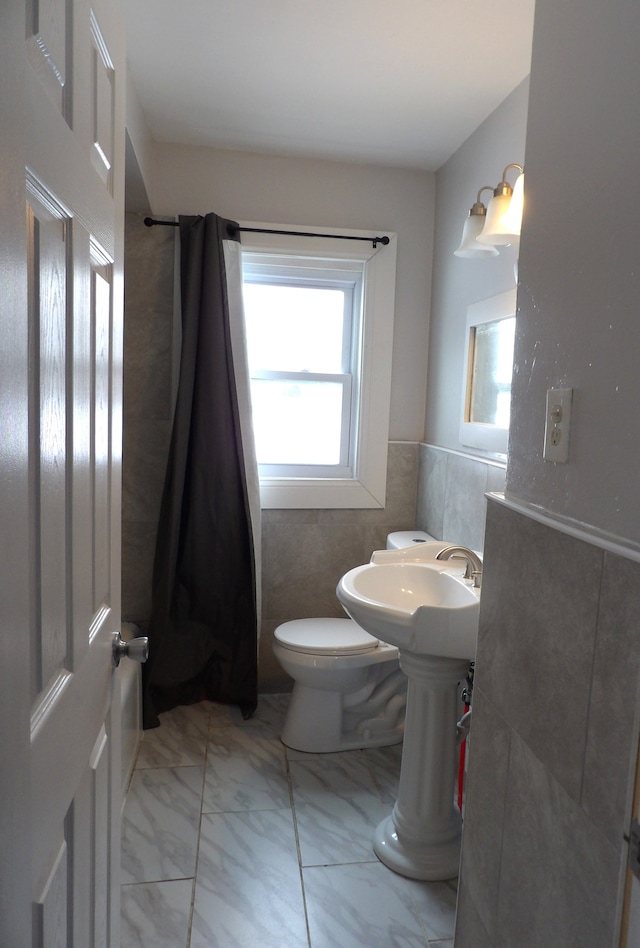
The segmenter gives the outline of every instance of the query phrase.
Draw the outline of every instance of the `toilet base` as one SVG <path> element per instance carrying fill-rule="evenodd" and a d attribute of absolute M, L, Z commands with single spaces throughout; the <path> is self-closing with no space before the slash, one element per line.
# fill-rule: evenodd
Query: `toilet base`
<path fill-rule="evenodd" d="M 402 743 L 404 734 L 404 711 L 406 698 L 403 691 L 387 702 L 378 710 L 369 693 L 360 710 L 353 697 L 310 687 L 296 681 L 280 739 L 289 748 L 309 753 L 327 753 L 392 745 Z M 398 670 L 397 674 L 404 678 L 403 673 Z"/>

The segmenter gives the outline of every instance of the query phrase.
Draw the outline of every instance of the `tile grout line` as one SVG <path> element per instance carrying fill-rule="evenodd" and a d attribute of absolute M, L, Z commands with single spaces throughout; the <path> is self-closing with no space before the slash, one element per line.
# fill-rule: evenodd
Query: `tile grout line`
<path fill-rule="evenodd" d="M 309 948 L 312 948 L 308 913 L 303 871 L 302 860 L 294 793 L 291 776 L 289 756 L 285 745 L 283 744 L 290 803 L 291 812 L 294 829 L 299 872 L 307 938 Z"/>
<path fill-rule="evenodd" d="M 198 871 L 203 812 L 204 790 L 206 782 L 206 777 L 210 735 L 212 724 L 212 711 L 210 708 L 207 715 L 207 722 L 206 735 L 204 739 L 204 750 L 202 772 L 202 778 L 198 832 L 195 857 L 194 875 L 192 883 L 192 889 L 188 920 L 187 933 L 186 948 L 190 948 L 192 936 L 193 917 L 195 905 L 195 899 Z"/>
<path fill-rule="evenodd" d="M 408 893 L 415 919 L 421 930 L 425 941 L 425 948 L 429 948 L 432 943 L 430 940 L 428 931 L 415 897 L 413 891 L 409 888 Z M 385 802 L 382 798 L 382 793 L 379 782 L 376 776 L 376 769 L 372 762 L 370 755 L 364 754 L 364 762 L 372 783 L 381 802 Z M 374 852 L 373 854 L 376 862 L 381 862 Z M 434 945 L 438 940 L 434 939 Z M 394 871 L 389 869 L 390 872 Z"/>

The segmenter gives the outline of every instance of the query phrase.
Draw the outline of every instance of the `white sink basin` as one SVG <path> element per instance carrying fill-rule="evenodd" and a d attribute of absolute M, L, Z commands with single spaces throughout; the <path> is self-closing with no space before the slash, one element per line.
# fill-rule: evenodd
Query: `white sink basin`
<path fill-rule="evenodd" d="M 349 615 L 367 631 L 388 643 L 415 654 L 474 660 L 477 640 L 480 590 L 461 577 L 459 568 L 450 563 L 378 562 L 354 568 L 342 577 L 337 588 L 338 598 Z"/>
<path fill-rule="evenodd" d="M 450 879 L 457 874 L 460 860 L 461 816 L 453 801 L 452 788 L 459 758 L 455 726 L 459 709 L 459 686 L 475 656 L 478 628 L 480 589 L 461 575 L 469 564 L 477 581 L 481 572 L 475 565 L 476 555 L 464 547 L 452 547 L 463 556 L 463 562 L 433 560 L 438 550 L 423 551 L 424 562 L 404 561 L 383 557 L 345 573 L 337 586 L 337 596 L 348 614 L 370 633 L 400 649 L 400 665 L 408 680 L 405 728 L 398 795 L 391 815 L 380 823 L 374 834 L 374 852 L 384 864 L 405 877 L 433 881 Z"/>

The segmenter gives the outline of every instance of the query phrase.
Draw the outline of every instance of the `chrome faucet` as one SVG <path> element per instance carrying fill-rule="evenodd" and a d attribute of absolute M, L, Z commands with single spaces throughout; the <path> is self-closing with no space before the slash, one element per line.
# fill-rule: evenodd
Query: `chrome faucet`
<path fill-rule="evenodd" d="M 442 561 L 448 560 L 452 557 L 460 557 L 466 561 L 466 568 L 463 579 L 472 579 L 474 587 L 480 588 L 482 580 L 482 561 L 478 555 L 468 548 L 461 546 L 449 546 L 444 548 L 436 554 L 436 559 Z"/>

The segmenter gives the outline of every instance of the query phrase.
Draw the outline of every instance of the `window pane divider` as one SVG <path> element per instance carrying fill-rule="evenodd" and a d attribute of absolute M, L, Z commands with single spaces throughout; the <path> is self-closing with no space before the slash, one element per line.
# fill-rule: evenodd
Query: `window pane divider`
<path fill-rule="evenodd" d="M 331 373 L 322 373 L 307 371 L 300 371 L 300 372 L 281 370 L 254 370 L 251 374 L 252 379 L 266 380 L 299 381 L 327 382 L 344 384 L 349 383 L 352 377 L 350 373 L 343 373 L 339 372 Z"/>

